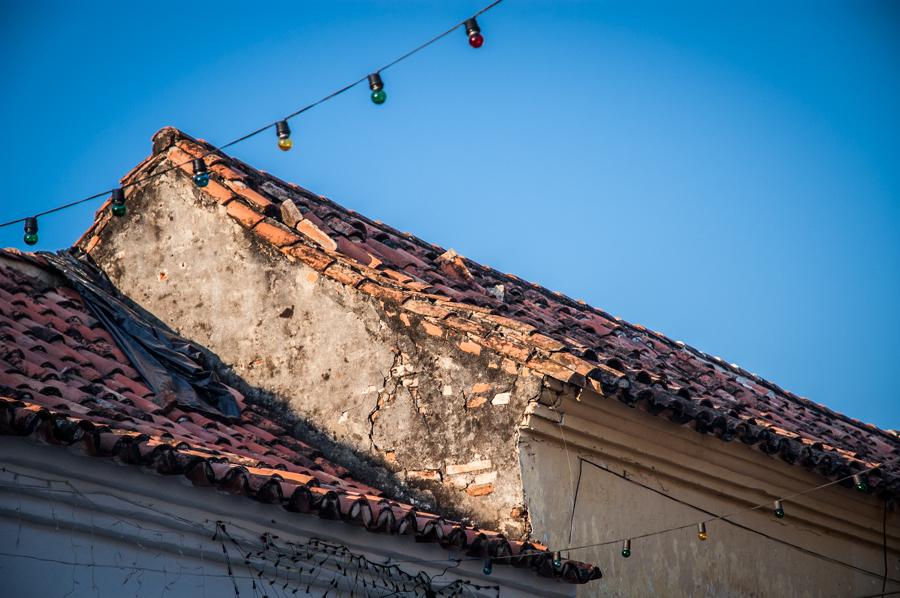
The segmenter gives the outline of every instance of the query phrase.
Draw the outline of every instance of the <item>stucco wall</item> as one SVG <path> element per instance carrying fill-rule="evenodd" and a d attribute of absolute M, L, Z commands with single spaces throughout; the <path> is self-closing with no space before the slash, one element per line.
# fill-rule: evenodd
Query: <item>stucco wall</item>
<path fill-rule="evenodd" d="M 583 395 L 581 403 L 563 401 L 557 407 L 534 414 L 522 439 L 523 479 L 535 537 L 556 546 L 577 546 L 625 538 L 696 522 L 711 516 L 733 512 L 821 484 L 823 479 L 737 443 L 729 444 L 611 401 Z M 577 550 L 566 556 L 598 564 L 605 573 L 600 585 L 579 588 L 579 596 L 806 597 L 842 597 L 867 596 L 881 592 L 883 561 L 881 546 L 882 502 L 840 486 L 785 502 L 786 519 L 775 519 L 769 507 L 731 518 L 736 525 L 721 521 L 708 524 L 709 541 L 698 541 L 696 527 L 633 541 L 631 558 L 621 557 L 622 543 Z M 888 513 L 888 576 L 900 580 L 900 529 L 896 513 Z M 887 590 L 900 589 L 900 583 L 888 581 Z M 873 572 L 871 576 L 834 560 Z"/>
<path fill-rule="evenodd" d="M 366 454 L 399 479 L 420 490 L 426 509 L 439 502 L 443 511 L 470 518 L 476 523 L 519 538 L 526 530 L 516 450 L 516 425 L 527 401 L 538 394 L 539 377 L 485 353 L 470 354 L 431 336 L 411 315 L 400 316 L 376 300 L 326 278 L 265 245 L 231 220 L 220 205 L 205 199 L 181 172 L 163 175 L 129 198 L 129 216 L 109 223 L 92 255 L 120 289 L 177 331 L 208 347 L 248 383 L 288 401 L 294 413 L 334 438 L 337 447 L 351 450 L 330 457 L 339 462 Z M 349 464 L 359 476 L 361 467 L 375 473 L 368 481 L 387 486 L 389 480 L 358 460 Z"/>
<path fill-rule="evenodd" d="M 490 576 L 482 574 L 482 561 L 465 561 L 446 572 L 448 552 L 436 545 L 416 543 L 412 538 L 370 533 L 356 526 L 297 513 L 211 489 L 192 486 L 179 476 L 160 476 L 60 447 L 41 445 L 16 437 L 0 437 L 0 570 L 3 576 L 1 595 L 18 598 L 45 597 L 147 596 L 188 597 L 236 596 L 235 583 L 240 596 L 351 596 L 384 597 L 393 591 L 385 588 L 385 579 L 402 580 L 402 576 L 373 569 L 343 555 L 332 557 L 322 552 L 299 550 L 295 558 L 286 558 L 276 573 L 274 552 L 266 553 L 265 560 L 252 555 L 250 568 L 243 561 L 249 549 L 262 550 L 261 534 L 270 533 L 283 553 L 290 553 L 289 543 L 305 546 L 313 537 L 376 563 L 395 563 L 411 577 L 423 573 L 437 580 L 436 589 L 459 578 L 479 586 L 500 586 L 503 598 L 549 596 L 560 598 L 574 595 L 574 586 L 540 578 L 534 572 L 497 564 Z M 495 595 L 494 589 L 467 588 L 464 594 L 486 598 Z M 212 533 L 220 521 L 229 535 Z M 400 595 L 424 595 L 420 588 Z"/>

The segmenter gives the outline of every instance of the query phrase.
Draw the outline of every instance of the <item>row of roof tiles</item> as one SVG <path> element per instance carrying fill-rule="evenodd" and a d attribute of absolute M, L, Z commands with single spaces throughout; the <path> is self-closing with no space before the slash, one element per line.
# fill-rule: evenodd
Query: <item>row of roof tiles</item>
<path fill-rule="evenodd" d="M 217 151 L 206 157 L 213 179 L 200 192 L 222 205 L 233 220 L 292 259 L 300 261 L 331 278 L 398 308 L 405 323 L 414 320 L 430 334 L 447 338 L 465 352 L 491 351 L 560 381 L 591 390 L 728 441 L 738 439 L 792 463 L 799 463 L 832 478 L 888 461 L 893 463 L 871 474 L 870 488 L 881 493 L 900 494 L 900 444 L 896 435 L 845 416 L 787 391 L 734 365 L 639 326 L 622 321 L 584 303 L 499 272 L 357 214 L 293 184 L 284 182 Z M 122 179 L 126 184 L 169 165 L 190 175 L 190 160 L 214 151 L 213 147 L 168 127 L 154 136 L 154 154 Z M 89 251 L 98 244 L 110 215 L 102 208 L 94 225 L 78 243 Z"/>
<path fill-rule="evenodd" d="M 318 450 L 293 437 L 266 407 L 246 400 L 237 390 L 229 388 L 241 409 L 240 417 L 214 420 L 198 412 L 182 409 L 176 402 L 151 392 L 104 326 L 90 314 L 78 292 L 67 286 L 34 278 L 16 267 L 0 266 L 0 434 L 28 436 L 48 443 L 81 446 L 88 455 L 111 457 L 168 475 L 183 475 L 194 483 L 280 505 L 287 509 L 355 523 L 375 532 L 413 536 L 419 541 L 434 541 L 479 556 L 511 555 L 517 558 L 499 560 L 533 568 L 540 574 L 581 584 L 601 576 L 598 568 L 567 559 L 561 567 L 550 567 L 550 553 L 541 545 L 506 540 L 501 535 L 418 511 L 411 505 L 386 499 L 382 491 L 353 479 L 346 469 L 325 459 Z M 54 275 L 43 257 L 5 251 L 1 257 L 46 269 L 49 281 Z"/>

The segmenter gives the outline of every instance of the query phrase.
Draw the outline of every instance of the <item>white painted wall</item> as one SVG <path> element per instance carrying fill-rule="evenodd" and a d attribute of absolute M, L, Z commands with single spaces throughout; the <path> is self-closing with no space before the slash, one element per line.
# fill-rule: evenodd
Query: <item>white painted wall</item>
<path fill-rule="evenodd" d="M 413 576 L 421 570 L 435 577 L 444 570 L 450 553 L 436 545 L 415 543 L 412 538 L 374 534 L 342 522 L 322 520 L 315 516 L 287 512 L 278 506 L 261 504 L 244 497 L 227 495 L 213 489 L 195 487 L 179 476 L 161 476 L 57 447 L 39 445 L 25 439 L 0 436 L 0 574 L 3 580 L 2 596 L 39 598 L 106 596 L 222 597 L 236 595 L 219 540 L 212 540 L 217 521 L 221 521 L 242 546 L 262 545 L 258 538 L 266 531 L 277 536 L 276 543 L 284 548 L 288 542 L 304 544 L 312 537 L 343 546 L 376 562 L 418 561 L 399 565 Z M 496 564 L 490 577 L 481 574 L 482 562 L 469 560 L 440 578 L 449 582 L 461 577 L 480 585 L 500 585 L 502 597 L 574 596 L 576 586 L 543 579 L 529 571 Z M 311 584 L 311 596 L 323 596 L 334 579 L 339 584 L 327 596 L 385 596 L 392 593 L 386 588 L 362 590 L 362 580 L 383 579 L 352 568 L 348 576 L 337 573 L 333 559 L 314 574 L 304 573 L 300 585 L 293 570 L 286 590 L 281 587 L 286 581 L 284 564 L 278 572 L 279 583 L 255 594 L 274 596 L 306 595 L 306 584 Z M 254 596 L 249 571 L 228 540 L 234 582 L 242 596 Z M 276 572 L 270 566 L 265 575 L 272 580 Z M 473 595 L 493 596 L 495 592 L 486 590 Z M 326 558 L 319 552 L 308 563 Z"/>

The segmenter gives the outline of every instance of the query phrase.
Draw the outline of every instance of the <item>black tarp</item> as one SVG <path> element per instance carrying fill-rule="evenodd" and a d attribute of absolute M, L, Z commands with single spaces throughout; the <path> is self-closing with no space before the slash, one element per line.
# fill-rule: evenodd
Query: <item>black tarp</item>
<path fill-rule="evenodd" d="M 44 252 L 39 253 L 80 295 L 92 314 L 104 325 L 148 386 L 155 394 L 154 402 L 165 407 L 174 399 L 181 408 L 202 412 L 219 418 L 239 417 L 240 409 L 234 397 L 212 369 L 206 365 L 207 359 L 198 346 L 167 330 L 153 325 L 128 305 L 123 296 L 88 256 L 75 254 L 75 250 L 63 250 L 55 254 Z"/>

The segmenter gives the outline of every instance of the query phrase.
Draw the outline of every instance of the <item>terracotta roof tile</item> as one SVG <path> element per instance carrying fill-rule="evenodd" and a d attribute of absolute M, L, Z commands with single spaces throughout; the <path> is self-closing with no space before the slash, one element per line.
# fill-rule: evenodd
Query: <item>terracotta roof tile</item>
<path fill-rule="evenodd" d="M 341 207 L 332 201 L 260 171 L 218 152 L 214 159 L 241 175 L 248 189 L 264 189 L 296 204 L 305 218 L 296 226 L 310 241 L 327 250 L 327 259 L 311 247 L 293 246 L 286 252 L 340 282 L 390 302 L 408 301 L 415 289 L 448 298 L 440 307 L 454 312 L 440 320 L 443 327 L 471 335 L 471 339 L 451 339 L 461 350 L 476 353 L 484 347 L 561 381 L 590 389 L 682 424 L 691 423 L 698 432 L 715 434 L 724 440 L 738 438 L 769 453 L 778 444 L 777 452 L 787 461 L 800 463 L 831 477 L 891 458 L 900 450 L 897 436 L 852 419 L 789 392 L 742 369 L 638 325 L 630 324 L 601 310 L 508 274 L 502 273 Z M 154 152 L 161 157 L 175 142 L 185 151 L 203 152 L 212 148 L 168 127 L 154 136 Z M 873 479 L 871 487 L 894 494 L 900 492 L 900 465 L 895 464 Z M 153 155 L 129 176 L 154 169 L 161 159 Z M 368 266 L 388 273 L 382 279 L 359 273 Z M 263 216 L 244 214 L 251 229 Z M 398 287 L 395 272 L 414 279 Z M 820 447 L 846 447 L 850 456 Z M 100 232 L 105 222 L 101 218 L 89 232 Z M 725 422 L 715 426 L 706 425 L 708 421 Z M 745 422 L 763 422 L 768 428 Z"/>
<path fill-rule="evenodd" d="M 234 388 L 228 388 L 243 409 L 238 418 L 217 420 L 155 396 L 103 326 L 89 314 L 87 306 L 73 289 L 63 286 L 53 288 L 13 267 L 0 265 L 0 435 L 29 435 L 54 444 L 81 446 L 87 454 L 142 466 L 165 475 L 183 475 L 196 485 L 210 486 L 303 513 L 309 513 L 362 526 L 373 532 L 413 535 L 417 541 L 458 542 L 474 556 L 487 556 L 491 546 L 473 546 L 474 528 L 426 514 L 416 514 L 415 507 L 384 499 L 381 491 L 351 478 L 346 469 L 325 459 L 317 450 L 290 436 L 267 407 L 248 403 Z M 601 575 L 597 568 L 570 560 L 559 570 L 547 568 L 548 552 L 520 542 L 510 542 L 510 549 L 531 555 L 525 564 L 540 574 L 582 584 Z M 2 253 L 8 259 L 19 259 L 41 266 L 45 260 L 9 251 Z M 325 258 L 311 249 L 312 262 L 321 266 Z M 477 493 L 488 493 L 488 488 L 478 488 Z"/>

